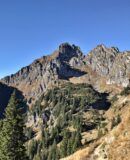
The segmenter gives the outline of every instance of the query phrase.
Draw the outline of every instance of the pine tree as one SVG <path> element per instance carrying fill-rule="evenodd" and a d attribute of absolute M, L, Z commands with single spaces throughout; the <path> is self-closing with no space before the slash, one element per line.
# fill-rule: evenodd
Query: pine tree
<path fill-rule="evenodd" d="M 80 104 L 80 108 L 83 110 L 85 107 L 85 101 L 84 97 L 81 97 Z"/>
<path fill-rule="evenodd" d="M 76 137 L 75 135 L 75 140 L 73 146 L 73 152 L 75 152 L 77 148 L 81 146 L 81 139 L 82 139 L 81 135 L 80 130 L 77 130 Z"/>
<path fill-rule="evenodd" d="M 70 155 L 72 152 L 72 142 L 71 137 L 68 141 L 67 148 L 67 155 Z"/>
<path fill-rule="evenodd" d="M 70 134 L 68 130 L 66 130 L 64 131 L 63 140 L 61 146 L 61 157 L 63 157 L 67 156 L 67 149 L 68 141 Z"/>
<path fill-rule="evenodd" d="M 3 122 L 4 121 L 0 120 L 0 157 L 1 155 L 2 143 L 2 135 L 3 137 L 2 132 Z M 0 159 L 1 160 L 1 157 Z"/>
<path fill-rule="evenodd" d="M 72 109 L 72 114 L 74 114 L 76 110 L 76 101 L 74 97 L 73 100 L 72 108 L 71 111 Z"/>
<path fill-rule="evenodd" d="M 56 158 L 57 154 L 56 156 L 57 147 L 55 139 L 53 143 L 51 147 L 50 145 L 49 151 L 48 160 L 56 160 Z"/>
<path fill-rule="evenodd" d="M 26 139 L 25 140 L 24 130 L 23 109 L 21 105 L 22 104 L 16 97 L 16 93 L 15 91 L 12 95 L 8 105 L 5 111 L 5 118 L 3 121 L 3 126 L 0 135 L 0 160 L 25 160 L 27 159 L 26 152 L 24 144 Z"/>
<path fill-rule="evenodd" d="M 55 160 L 56 160 L 56 151 L 57 149 L 56 140 L 54 140 L 51 151 L 52 151 L 52 159 Z"/>

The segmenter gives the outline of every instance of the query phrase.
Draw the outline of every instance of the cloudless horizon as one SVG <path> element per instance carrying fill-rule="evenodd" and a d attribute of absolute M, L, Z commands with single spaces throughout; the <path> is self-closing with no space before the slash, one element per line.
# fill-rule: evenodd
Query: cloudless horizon
<path fill-rule="evenodd" d="M 20 1 L 16 0 L 5 0 L 0 2 L 0 78 L 17 72 L 20 68 L 30 64 L 34 60 L 44 55 L 47 55 L 53 52 L 61 43 L 66 42 L 80 46 L 81 49 L 85 54 L 95 47 L 99 44 L 104 44 L 108 47 L 114 46 L 119 48 L 122 51 L 126 50 L 130 50 L 130 1 L 128 0 L 65 0 L 24 0 Z"/>

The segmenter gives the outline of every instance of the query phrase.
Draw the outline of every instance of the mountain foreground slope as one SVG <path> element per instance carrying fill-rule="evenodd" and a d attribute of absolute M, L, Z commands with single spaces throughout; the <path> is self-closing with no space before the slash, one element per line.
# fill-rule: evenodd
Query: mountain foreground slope
<path fill-rule="evenodd" d="M 30 160 L 53 160 L 57 159 L 72 160 L 119 160 L 130 160 L 130 151 L 129 136 L 130 132 L 129 125 L 130 118 L 129 114 L 130 110 L 130 89 L 129 85 L 130 81 L 130 51 L 121 52 L 115 47 L 108 48 L 103 45 L 99 45 L 88 53 L 87 55 L 84 55 L 79 47 L 68 43 L 64 43 L 59 46 L 59 48 L 50 55 L 41 57 L 28 66 L 24 67 L 15 74 L 6 77 L 0 80 L 0 103 L 3 107 L 0 110 L 1 118 L 4 111 L 4 107 L 7 105 L 10 95 L 14 89 L 17 89 L 27 102 L 29 108 L 27 112 L 26 129 L 26 133 L 28 137 L 27 150 Z M 4 99 L 1 97 L 7 97 Z M 114 149 L 116 146 L 116 152 Z"/>

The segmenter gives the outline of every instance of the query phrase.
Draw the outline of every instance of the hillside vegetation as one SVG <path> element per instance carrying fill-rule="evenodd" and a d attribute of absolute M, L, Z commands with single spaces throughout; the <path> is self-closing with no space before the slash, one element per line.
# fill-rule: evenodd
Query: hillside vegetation
<path fill-rule="evenodd" d="M 64 85 L 63 84 L 60 88 L 56 88 L 49 90 L 43 95 L 41 97 L 31 109 L 28 114 L 27 133 L 29 138 L 28 145 L 28 154 L 32 160 L 38 159 L 57 160 L 61 158 L 69 155 L 73 153 L 78 149 L 83 147 L 83 146 L 88 144 L 104 134 L 108 130 L 102 130 L 98 129 L 101 124 L 105 120 L 102 115 L 109 106 L 109 104 L 105 98 L 106 95 L 99 93 L 93 89 L 92 85 L 82 84 L 74 84 L 68 83 Z M 85 133 L 92 134 L 92 137 L 87 137 L 89 136 Z M 104 124 L 105 126 L 105 121 Z"/>

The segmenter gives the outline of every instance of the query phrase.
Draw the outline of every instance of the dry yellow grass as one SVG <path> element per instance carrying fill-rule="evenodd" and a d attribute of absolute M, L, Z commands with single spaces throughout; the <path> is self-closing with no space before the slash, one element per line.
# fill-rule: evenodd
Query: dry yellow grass
<path fill-rule="evenodd" d="M 126 96 L 128 97 L 121 96 L 123 97 L 119 97 L 119 100 L 114 104 L 115 106 L 116 112 L 117 113 L 113 112 L 113 108 L 110 108 L 106 114 L 105 116 L 110 119 L 111 119 L 119 113 L 122 119 L 121 123 L 120 123 L 116 126 L 103 137 L 83 149 L 81 149 L 70 156 L 62 159 L 63 160 L 130 160 L 130 95 Z"/>
<path fill-rule="evenodd" d="M 83 149 L 78 150 L 77 152 L 70 156 L 66 158 L 62 158 L 61 160 L 88 160 L 88 158 L 87 158 L 95 149 L 95 148 L 102 142 L 98 141 L 94 143 L 90 145 L 90 146 Z"/>

